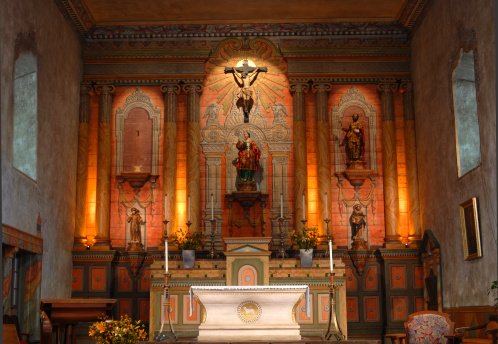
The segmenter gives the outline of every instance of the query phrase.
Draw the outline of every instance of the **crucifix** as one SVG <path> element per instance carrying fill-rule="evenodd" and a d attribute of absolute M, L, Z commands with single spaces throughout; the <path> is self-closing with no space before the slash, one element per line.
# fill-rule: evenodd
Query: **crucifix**
<path fill-rule="evenodd" d="M 242 98 L 242 105 L 244 112 L 244 121 L 245 123 L 249 122 L 249 113 L 252 106 L 251 102 L 253 93 L 252 89 L 252 85 L 256 79 L 259 72 L 267 72 L 267 67 L 250 66 L 247 59 L 244 58 L 242 66 L 236 67 L 225 67 L 225 73 L 232 73 L 236 82 L 239 87 L 239 90 L 237 94 L 237 102 Z"/>

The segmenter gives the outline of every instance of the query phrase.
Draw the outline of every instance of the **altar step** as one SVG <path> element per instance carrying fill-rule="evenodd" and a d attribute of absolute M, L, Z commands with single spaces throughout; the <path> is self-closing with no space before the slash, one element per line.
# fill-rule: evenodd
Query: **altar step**
<path fill-rule="evenodd" d="M 317 337 L 318 338 L 305 338 L 298 341 L 257 341 L 259 340 L 251 341 L 235 341 L 219 342 L 197 341 L 196 339 L 188 338 L 181 338 L 176 341 L 162 341 L 158 343 L 167 343 L 200 344 L 307 344 L 330 343 L 334 342 L 340 344 L 381 344 L 382 340 L 352 340 L 330 341 L 324 341 Z"/>

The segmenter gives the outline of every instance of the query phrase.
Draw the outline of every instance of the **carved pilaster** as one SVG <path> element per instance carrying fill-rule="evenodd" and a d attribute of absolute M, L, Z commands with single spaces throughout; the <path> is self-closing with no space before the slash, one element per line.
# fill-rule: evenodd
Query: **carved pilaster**
<path fill-rule="evenodd" d="M 79 123 L 78 150 L 76 192 L 76 205 L 75 222 L 74 247 L 85 248 L 84 241 L 86 237 L 86 200 L 88 177 L 88 161 L 89 129 L 90 105 L 90 97 L 92 90 L 91 82 L 83 82 L 80 87 L 80 102 Z"/>
<path fill-rule="evenodd" d="M 294 133 L 293 137 L 294 155 L 294 216 L 295 220 L 294 225 L 296 229 L 301 229 L 302 226 L 300 221 L 303 210 L 303 206 L 302 195 L 305 194 L 307 200 L 307 153 L 305 111 L 305 94 L 308 89 L 308 85 L 304 84 L 291 85 L 290 89 L 293 95 L 293 119 Z"/>
<path fill-rule="evenodd" d="M 109 234 L 110 226 L 110 193 L 111 171 L 111 129 L 112 107 L 112 97 L 116 88 L 112 85 L 97 85 L 95 88 L 96 93 L 100 96 L 99 105 L 99 118 L 98 141 L 97 174 L 96 199 L 96 226 L 97 234 L 95 238 L 96 242 L 94 246 L 100 246 L 106 248 L 110 247 L 110 238 Z"/>
<path fill-rule="evenodd" d="M 164 124 L 163 147 L 163 194 L 168 196 L 167 209 L 165 207 L 163 195 L 163 212 L 170 223 L 168 227 L 162 230 L 176 228 L 175 213 L 176 215 L 176 198 L 177 150 L 177 95 L 181 88 L 177 85 L 169 84 L 167 85 L 162 85 L 160 89 L 163 93 L 164 101 Z"/>
<path fill-rule="evenodd" d="M 418 189 L 418 176 L 417 161 L 416 142 L 414 114 L 413 85 L 410 82 L 401 84 L 400 91 L 403 95 L 403 107 L 405 123 L 405 146 L 406 168 L 407 187 L 408 191 L 409 215 L 409 241 L 415 245 L 420 245 L 421 241 L 420 211 Z"/>
<path fill-rule="evenodd" d="M 190 207 L 192 227 L 193 230 L 198 230 L 200 227 L 200 170 L 200 153 L 199 149 L 200 143 L 199 102 L 200 94 L 202 91 L 202 86 L 198 85 L 186 85 L 182 88 L 187 94 L 187 196 L 190 196 Z"/>
<path fill-rule="evenodd" d="M 393 248 L 401 244 L 399 232 L 399 206 L 398 183 L 397 167 L 396 144 L 395 126 L 394 119 L 394 108 L 393 93 L 396 89 L 397 85 L 393 83 L 382 83 L 378 85 L 378 92 L 380 92 L 382 112 L 382 144 L 384 188 L 384 200 L 385 222 L 386 233 L 385 242 L 386 248 Z"/>
<path fill-rule="evenodd" d="M 322 236 L 326 236 L 326 218 L 331 214 L 330 201 L 331 179 L 330 148 L 329 123 L 328 116 L 328 95 L 332 87 L 330 84 L 315 84 L 312 89 L 315 93 L 317 118 L 316 134 L 317 150 L 316 148 L 317 159 L 317 182 L 318 204 L 318 224 L 319 232 Z M 333 228 L 329 227 L 329 231 Z"/>

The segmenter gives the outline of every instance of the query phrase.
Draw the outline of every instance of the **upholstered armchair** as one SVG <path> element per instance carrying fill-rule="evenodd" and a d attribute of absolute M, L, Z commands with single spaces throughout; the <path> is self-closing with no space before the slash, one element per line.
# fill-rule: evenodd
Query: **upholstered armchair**
<path fill-rule="evenodd" d="M 466 327 L 458 328 L 454 331 L 457 333 L 461 333 L 462 337 L 465 332 L 481 330 L 484 330 L 484 334 L 486 338 L 462 338 L 462 344 L 497 344 L 497 340 L 498 324 L 496 321 L 496 316 L 494 317 L 490 317 L 490 321 L 486 324 L 484 324 L 472 327 Z"/>
<path fill-rule="evenodd" d="M 454 334 L 454 322 L 451 321 L 448 314 L 435 311 L 422 311 L 409 315 L 408 321 L 404 323 L 405 330 L 405 334 L 392 334 L 386 335 L 386 338 L 390 338 L 393 344 L 451 344 L 458 341 L 462 335 L 460 334 Z"/>

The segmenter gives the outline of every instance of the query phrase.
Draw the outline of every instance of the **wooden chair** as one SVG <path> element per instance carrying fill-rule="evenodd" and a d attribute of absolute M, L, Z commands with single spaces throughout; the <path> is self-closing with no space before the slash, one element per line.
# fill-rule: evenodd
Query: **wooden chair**
<path fill-rule="evenodd" d="M 458 328 L 454 331 L 457 333 L 461 333 L 462 335 L 466 332 L 480 330 L 484 329 L 484 333 L 487 338 L 462 338 L 462 344 L 497 344 L 498 324 L 495 317 L 490 317 L 490 321 L 486 324 L 484 324 L 472 327 L 466 327 Z"/>
<path fill-rule="evenodd" d="M 435 344 L 449 344 L 458 340 L 463 335 L 459 334 L 454 335 L 454 322 L 451 321 L 448 314 L 435 311 L 422 311 L 409 315 L 408 321 L 404 323 L 405 333 L 403 334 L 390 334 L 386 335 L 386 338 L 390 338 L 393 344 L 424 344 L 428 343 Z"/>
<path fill-rule="evenodd" d="M 12 324 L 15 326 L 17 333 L 18 338 L 20 343 L 25 344 L 29 343 L 30 337 L 33 334 L 29 333 L 25 333 L 21 332 L 18 316 L 16 315 L 4 315 L 3 318 L 3 324 Z"/>
<path fill-rule="evenodd" d="M 14 324 L 5 324 L 4 322 L 3 327 L 3 343 L 6 344 L 19 344 L 19 339 L 17 335 L 17 331 Z"/>

